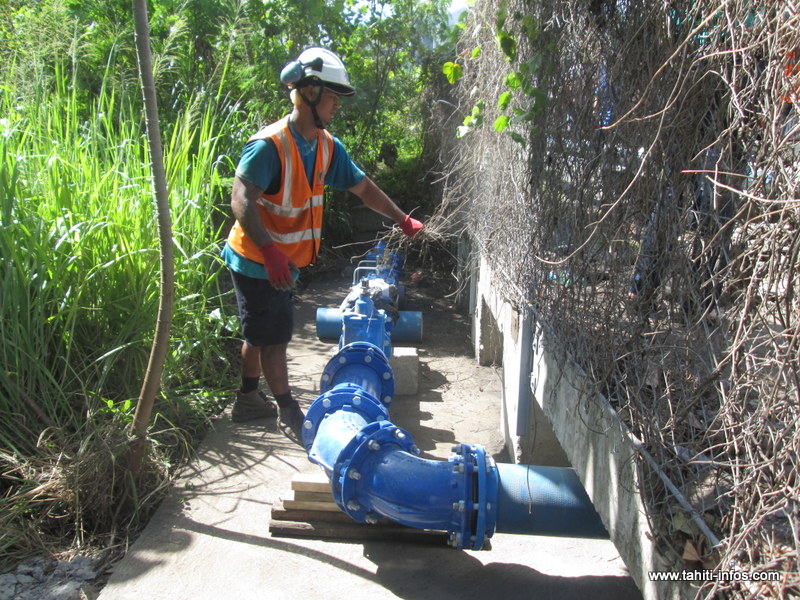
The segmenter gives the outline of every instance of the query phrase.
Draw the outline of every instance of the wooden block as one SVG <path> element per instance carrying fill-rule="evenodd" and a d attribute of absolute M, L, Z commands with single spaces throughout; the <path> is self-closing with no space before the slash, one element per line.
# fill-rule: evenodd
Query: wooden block
<path fill-rule="evenodd" d="M 324 492 L 300 491 L 291 491 L 284 497 L 280 499 L 282 503 L 282 507 L 287 510 L 319 511 L 324 512 L 336 512 L 340 511 L 332 497 L 329 489 Z"/>
<path fill-rule="evenodd" d="M 331 498 L 328 502 L 315 502 L 296 500 L 292 498 L 286 498 L 276 504 L 271 511 L 270 532 L 274 537 L 296 537 L 349 540 L 375 540 L 409 542 L 437 545 L 447 545 L 447 532 L 416 529 L 382 519 L 376 524 L 358 523 L 338 508 Z"/>
<path fill-rule="evenodd" d="M 350 524 L 354 523 L 353 518 L 343 512 L 303 510 L 294 509 L 288 510 L 282 507 L 273 507 L 270 518 L 274 521 L 284 521 L 307 522 L 321 521 L 332 522 L 346 523 Z"/>
<path fill-rule="evenodd" d="M 270 531 L 273 536 L 280 537 L 298 537 L 349 540 L 377 540 L 391 542 L 410 542 L 434 545 L 446 545 L 448 537 L 446 532 L 416 529 L 397 525 L 369 525 L 352 522 L 348 524 L 344 523 L 310 521 L 306 522 L 283 521 L 272 521 L 270 525 Z"/>
<path fill-rule="evenodd" d="M 389 361 L 395 376 L 395 396 L 416 395 L 419 390 L 419 360 L 417 348 L 401 347 L 394 347 L 393 354 Z"/>
<path fill-rule="evenodd" d="M 297 500 L 285 498 L 283 501 L 284 508 L 287 510 L 305 510 L 325 512 L 340 512 L 339 506 L 332 502 L 318 502 Z"/>
<path fill-rule="evenodd" d="M 296 474 L 292 479 L 290 488 L 296 492 L 300 491 L 305 492 L 327 492 L 330 496 L 330 491 L 331 487 L 330 482 L 325 474 L 321 472 L 314 474 Z"/>
<path fill-rule="evenodd" d="M 335 504 L 331 494 L 330 489 L 323 492 L 303 491 L 294 491 L 293 498 L 296 501 L 319 502 L 323 503 L 325 502 Z"/>

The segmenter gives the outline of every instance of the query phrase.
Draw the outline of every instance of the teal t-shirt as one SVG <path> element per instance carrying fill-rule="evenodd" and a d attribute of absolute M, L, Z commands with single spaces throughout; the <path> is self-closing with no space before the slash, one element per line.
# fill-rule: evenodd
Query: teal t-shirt
<path fill-rule="evenodd" d="M 277 149 L 271 139 L 249 141 L 244 148 L 236 172 L 237 177 L 248 181 L 269 193 L 277 193 L 281 185 L 281 164 Z M 334 148 L 330 167 L 325 178 L 325 184 L 337 190 L 347 190 L 361 182 L 366 174 L 352 161 L 340 140 L 333 135 Z M 263 265 L 250 260 L 238 254 L 225 243 L 222 252 L 222 258 L 230 269 L 250 277 L 266 279 L 266 272 Z M 289 127 L 299 151 L 310 185 L 316 159 L 317 141 L 309 142 L 302 137 L 290 123 Z"/>

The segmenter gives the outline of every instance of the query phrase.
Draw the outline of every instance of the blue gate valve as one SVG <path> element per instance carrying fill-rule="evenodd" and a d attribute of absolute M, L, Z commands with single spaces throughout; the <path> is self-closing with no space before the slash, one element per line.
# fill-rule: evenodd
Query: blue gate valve
<path fill-rule="evenodd" d="M 377 309 L 370 295 L 370 289 L 366 278 L 362 282 L 361 292 L 354 304 L 353 310 L 342 312 L 342 331 L 339 344 L 342 347 L 356 341 L 368 342 L 381 349 L 388 358 L 392 353 L 391 333 L 394 325 L 393 319 L 389 318 L 385 310 Z"/>

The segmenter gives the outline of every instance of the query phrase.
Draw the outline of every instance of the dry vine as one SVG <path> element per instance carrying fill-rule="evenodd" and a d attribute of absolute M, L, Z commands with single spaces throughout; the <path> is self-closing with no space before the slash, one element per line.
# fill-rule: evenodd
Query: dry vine
<path fill-rule="evenodd" d="M 491 263 L 507 298 L 536 308 L 594 379 L 675 486 L 692 502 L 721 543 L 716 547 L 692 524 L 653 472 L 644 478 L 653 485 L 642 490 L 659 543 L 681 569 L 688 557 L 708 568 L 782 571 L 783 582 L 762 588 L 708 583 L 698 595 L 787 597 L 800 591 L 800 434 L 800 196 L 798 192 L 800 15 L 795 1 L 703 0 L 653 3 L 647 0 L 477 1 L 461 39 L 463 77 L 433 102 L 435 124 L 443 133 L 441 160 L 443 207 L 429 222 L 430 230 L 470 245 Z M 510 107 L 498 108 L 498 97 L 510 90 L 506 74 L 522 70 L 531 87 L 512 90 Z M 509 130 L 497 133 L 491 123 L 518 108 Z M 456 129 L 477 105 L 482 124 L 473 119 L 456 139 Z M 504 36 L 516 42 L 514 48 L 497 44 Z"/>

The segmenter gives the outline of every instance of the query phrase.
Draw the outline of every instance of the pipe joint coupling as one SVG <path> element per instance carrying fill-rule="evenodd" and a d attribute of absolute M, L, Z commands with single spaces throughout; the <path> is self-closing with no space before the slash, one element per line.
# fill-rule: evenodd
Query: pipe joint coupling
<path fill-rule="evenodd" d="M 328 416 L 340 410 L 359 414 L 365 422 L 388 420 L 389 416 L 386 406 L 371 394 L 356 384 L 346 383 L 341 383 L 320 395 L 308 409 L 305 420 L 303 424 L 302 437 L 303 444 L 307 452 L 311 449 L 322 421 Z"/>
<path fill-rule="evenodd" d="M 448 461 L 451 466 L 453 487 L 457 488 L 459 500 L 453 503 L 453 509 L 449 534 L 449 544 L 458 549 L 469 548 L 475 550 L 481 550 L 496 529 L 496 502 L 498 487 L 498 476 L 496 464 L 482 446 L 459 444 L 453 448 L 454 455 Z"/>
<path fill-rule="evenodd" d="M 335 464 L 331 478 L 332 494 L 340 508 L 358 522 L 369 522 L 368 516 L 373 513 L 371 502 L 373 482 L 376 468 L 380 463 L 383 455 L 393 452 L 403 451 L 416 456 L 420 453 L 409 433 L 386 420 L 370 422 L 359 431 L 342 450 Z"/>
<path fill-rule="evenodd" d="M 386 406 L 390 403 L 394 394 L 394 376 L 393 371 L 385 354 L 376 346 L 368 342 L 361 341 L 349 344 L 340 349 L 338 353 L 328 362 L 321 377 L 320 390 L 326 392 L 341 383 L 355 383 L 378 399 Z"/>

